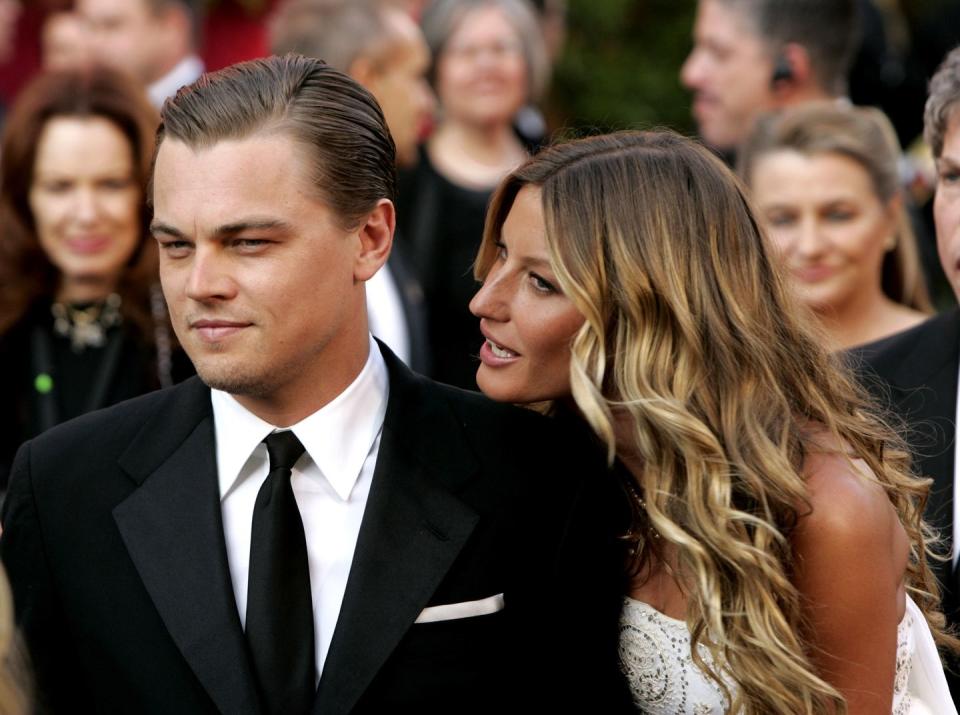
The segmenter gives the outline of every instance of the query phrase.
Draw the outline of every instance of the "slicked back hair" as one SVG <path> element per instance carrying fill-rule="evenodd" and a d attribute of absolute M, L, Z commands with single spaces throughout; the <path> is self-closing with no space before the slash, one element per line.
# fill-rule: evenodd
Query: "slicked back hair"
<path fill-rule="evenodd" d="M 337 214 L 346 228 L 354 226 L 382 199 L 396 199 L 395 147 L 380 108 L 373 96 L 350 77 L 317 59 L 291 54 L 243 62 L 204 76 L 182 89 L 164 105 L 157 135 L 158 150 L 165 138 L 177 139 L 194 148 L 208 147 L 224 140 L 240 140 L 258 134 L 287 136 L 302 145 L 308 159 L 311 182 L 319 198 Z"/>
<path fill-rule="evenodd" d="M 832 96 L 843 96 L 847 90 L 847 77 L 860 40 L 860 20 L 856 0 L 714 0 L 735 10 L 752 26 L 757 36 L 771 48 L 772 53 L 777 54 L 787 43 L 795 43 L 805 48 L 809 56 L 813 73 L 821 89 Z"/>

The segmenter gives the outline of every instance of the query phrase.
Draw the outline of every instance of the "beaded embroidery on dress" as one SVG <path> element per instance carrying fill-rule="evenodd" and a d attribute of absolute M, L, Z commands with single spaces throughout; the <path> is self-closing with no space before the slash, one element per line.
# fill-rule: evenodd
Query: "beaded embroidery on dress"
<path fill-rule="evenodd" d="M 635 706 L 649 715 L 723 715 L 730 706 L 719 685 L 696 666 L 690 655 L 690 636 L 685 622 L 666 616 L 645 603 L 626 597 L 621 611 L 619 651 L 621 669 L 627 680 Z M 907 715 L 923 713 L 957 713 L 952 703 L 945 709 L 913 701 L 910 685 L 917 638 L 915 634 L 919 623 L 926 630 L 926 622 L 910 598 L 903 619 L 899 625 L 892 715 Z M 700 652 L 706 664 L 713 664 L 708 650 L 701 643 Z M 736 687 L 732 680 L 722 673 L 726 686 L 732 693 Z"/>

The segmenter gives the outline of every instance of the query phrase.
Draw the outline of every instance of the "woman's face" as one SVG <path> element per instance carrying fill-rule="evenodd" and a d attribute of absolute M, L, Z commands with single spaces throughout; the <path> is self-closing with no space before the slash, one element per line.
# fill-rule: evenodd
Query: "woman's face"
<path fill-rule="evenodd" d="M 101 117 L 61 117 L 48 120 L 40 135 L 28 199 L 40 244 L 51 262 L 62 274 L 64 284 L 78 282 L 114 284 L 135 250 L 140 238 L 140 210 L 141 192 L 136 180 L 132 149 L 125 135 L 110 121 Z"/>
<path fill-rule="evenodd" d="M 871 178 L 865 168 L 853 159 L 834 153 L 806 155 L 790 150 L 778 150 L 762 156 L 756 161 L 750 179 L 754 199 L 775 248 L 779 250 L 801 300 L 815 310 L 822 312 L 840 309 L 857 298 L 879 296 L 883 255 L 895 245 L 899 198 L 884 203 L 877 195 Z"/>
<path fill-rule="evenodd" d="M 526 100 L 528 79 L 521 38 L 501 9 L 495 6 L 482 6 L 467 13 L 454 30 L 438 58 L 437 71 L 437 92 L 446 117 L 471 124 L 485 125 L 508 124 Z"/>
<path fill-rule="evenodd" d="M 502 227 L 499 255 L 469 306 L 473 314 L 480 318 L 480 328 L 485 340 L 480 349 L 481 364 L 477 374 L 477 384 L 486 395 L 498 401 L 528 403 L 565 398 L 570 395 L 569 365 L 571 340 L 585 320 L 567 297 L 560 292 L 549 261 L 540 191 L 536 186 L 526 186 L 520 190 Z"/>

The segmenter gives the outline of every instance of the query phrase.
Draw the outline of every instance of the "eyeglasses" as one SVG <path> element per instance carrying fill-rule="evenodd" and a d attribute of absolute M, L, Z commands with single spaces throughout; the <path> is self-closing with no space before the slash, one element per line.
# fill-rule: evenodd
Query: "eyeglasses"
<path fill-rule="evenodd" d="M 492 60 L 499 61 L 518 58 L 521 54 L 523 49 L 519 41 L 513 40 L 502 40 L 485 44 L 451 44 L 445 48 L 444 53 L 455 59 L 468 62 L 476 62 L 484 55 L 488 55 Z"/>

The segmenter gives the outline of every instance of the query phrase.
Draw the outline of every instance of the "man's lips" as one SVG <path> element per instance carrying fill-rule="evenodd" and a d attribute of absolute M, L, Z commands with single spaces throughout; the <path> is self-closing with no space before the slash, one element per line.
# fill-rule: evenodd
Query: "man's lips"
<path fill-rule="evenodd" d="M 201 339 L 207 342 L 219 342 L 235 334 L 252 325 L 252 323 L 243 321 L 217 320 L 202 319 L 189 322 L 191 330 L 195 331 Z"/>
<path fill-rule="evenodd" d="M 719 102 L 712 96 L 702 93 L 698 93 L 694 96 L 693 103 L 693 113 L 698 116 L 702 114 L 708 114 L 718 108 Z"/>

